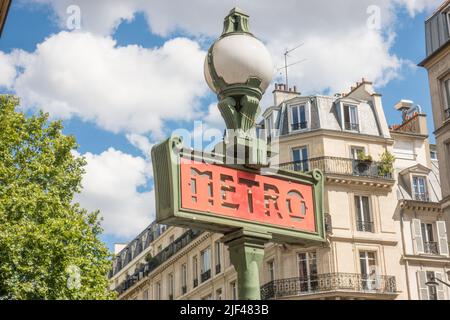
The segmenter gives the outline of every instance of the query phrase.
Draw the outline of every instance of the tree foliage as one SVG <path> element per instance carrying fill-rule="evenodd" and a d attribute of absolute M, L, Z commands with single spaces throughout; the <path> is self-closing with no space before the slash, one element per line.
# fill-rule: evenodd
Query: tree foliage
<path fill-rule="evenodd" d="M 81 180 L 84 172 L 85 160 L 81 157 L 74 156 L 72 151 L 77 147 L 74 137 L 62 135 L 62 123 L 58 121 L 49 121 L 47 113 L 28 117 L 17 111 L 18 101 L 15 97 L 2 95 L 0 99 L 0 299 L 109 299 L 115 296 L 107 290 L 108 282 L 107 274 L 111 266 L 109 253 L 106 246 L 97 238 L 102 231 L 99 222 L 98 212 L 88 212 L 73 201 L 74 195 L 81 191 Z"/>

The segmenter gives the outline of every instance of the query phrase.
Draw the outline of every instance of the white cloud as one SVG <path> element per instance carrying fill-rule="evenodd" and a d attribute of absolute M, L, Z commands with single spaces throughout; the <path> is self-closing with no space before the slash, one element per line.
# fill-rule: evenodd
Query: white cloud
<path fill-rule="evenodd" d="M 87 161 L 86 172 L 83 178 L 83 190 L 81 194 L 77 195 L 75 200 L 88 210 L 95 210 L 99 209 L 104 220 L 102 224 L 106 234 L 129 238 L 134 236 L 140 232 L 154 219 L 154 191 L 138 192 L 138 188 L 145 186 L 150 173 L 148 167 L 146 160 L 140 157 L 134 157 L 117 150 L 111 148 L 106 151 L 98 155 L 90 153 L 83 154 Z"/>
<path fill-rule="evenodd" d="M 156 134 L 161 134 L 163 120 L 190 120 L 199 106 L 199 98 L 206 94 L 207 90 L 202 71 L 205 54 L 196 42 L 185 38 L 178 38 L 167 41 L 161 48 L 148 49 L 133 45 L 120 48 L 113 39 L 88 33 L 74 32 L 62 32 L 49 38 L 39 45 L 34 53 L 15 52 L 11 54 L 16 62 L 24 71 L 16 79 L 14 89 L 21 98 L 24 105 L 43 109 L 49 112 L 55 117 L 68 118 L 76 116 L 86 121 L 94 122 L 102 128 L 114 132 L 124 132 L 143 133 L 151 131 Z"/>
<path fill-rule="evenodd" d="M 127 134 L 126 137 L 129 142 L 135 147 L 140 150 L 145 157 L 150 157 L 151 151 L 152 148 L 154 144 L 150 142 L 150 141 L 146 136 L 137 134 Z"/>
<path fill-rule="evenodd" d="M 303 47 L 291 54 L 290 62 L 306 58 L 307 62 L 291 68 L 291 84 L 296 84 L 303 93 L 310 93 L 330 89 L 335 92 L 344 91 L 363 76 L 381 86 L 400 75 L 402 67 L 410 64 L 391 52 L 393 42 L 390 37 L 397 18 L 399 8 L 405 8 L 411 16 L 426 10 L 431 10 L 439 4 L 440 0 L 334 0 L 298 1 L 294 0 L 270 1 L 241 0 L 238 5 L 251 15 L 251 27 L 255 34 L 266 42 L 278 67 L 283 65 L 283 53 L 286 48 L 291 48 L 300 43 L 306 43 Z M 221 33 L 223 18 L 236 3 L 235 1 L 175 0 L 170 1 L 156 0 L 131 0 L 122 2 L 114 9 L 118 0 L 109 1 L 69 0 L 33 0 L 38 2 L 51 4 L 57 13 L 62 25 L 67 18 L 66 7 L 75 3 L 81 7 L 83 21 L 83 30 L 111 34 L 122 20 L 130 20 L 136 12 L 144 12 L 152 33 L 165 37 L 179 31 L 186 33 L 201 41 L 208 39 L 208 43 Z M 367 11 L 370 6 L 377 6 L 380 10 L 380 30 L 370 30 L 366 24 L 372 13 Z"/>
<path fill-rule="evenodd" d="M 0 51 L 0 87 L 10 88 L 12 86 L 14 79 L 16 76 L 16 70 L 13 64 L 13 62 L 10 56 L 5 54 Z"/>

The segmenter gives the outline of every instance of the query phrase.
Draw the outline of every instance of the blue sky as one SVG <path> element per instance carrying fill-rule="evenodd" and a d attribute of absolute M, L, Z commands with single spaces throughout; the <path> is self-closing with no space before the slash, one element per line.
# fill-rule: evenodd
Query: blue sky
<path fill-rule="evenodd" d="M 146 9 L 130 5 L 131 19 L 126 12 L 117 12 L 110 8 L 103 13 L 101 2 L 72 1 L 81 5 L 83 28 L 71 34 L 64 25 L 64 1 L 42 0 L 24 0 L 13 2 L 0 44 L 0 69 L 3 65 L 1 59 L 13 66 L 17 73 L 2 81 L 0 73 L 0 92 L 13 92 L 23 98 L 24 110 L 31 113 L 48 103 L 53 106 L 47 110 L 56 117 L 64 120 L 64 132 L 75 136 L 80 146 L 78 152 L 88 158 L 89 165 L 86 194 L 79 201 L 89 209 L 100 208 L 105 215 L 106 231 L 103 239 L 111 249 L 114 242 L 126 242 L 148 224 L 153 218 L 153 204 L 151 164 L 147 156 L 151 146 L 177 127 L 192 130 L 194 120 L 206 118 L 209 126 L 217 125 L 220 120 L 214 109 L 215 98 L 207 89 L 201 77 L 203 55 L 213 40 L 221 31 L 221 20 L 236 1 L 224 1 L 210 15 L 207 5 L 197 12 L 200 18 L 161 5 Z M 239 3 L 255 17 L 255 29 L 274 55 L 276 65 L 280 60 L 282 51 L 296 43 L 305 41 L 312 46 L 298 51 L 298 58 L 306 57 L 310 61 L 291 70 L 293 81 L 305 93 L 322 93 L 331 90 L 343 90 L 360 78 L 372 75 L 383 98 L 384 107 L 389 124 L 400 123 L 400 115 L 392 106 L 401 99 L 409 99 L 422 106 L 428 116 L 430 133 L 433 129 L 427 75 L 424 69 L 415 66 L 425 57 L 424 22 L 431 9 L 428 3 L 394 0 L 395 6 L 391 7 L 380 2 L 382 8 L 383 28 L 375 35 L 367 33 L 363 26 L 365 12 L 355 15 L 341 5 L 338 10 L 342 10 L 356 23 L 337 21 L 332 8 L 324 14 L 319 5 L 301 4 L 298 12 L 309 9 L 310 15 L 302 20 L 321 20 L 320 27 L 308 29 L 294 24 L 281 25 L 272 35 L 272 26 L 267 26 L 257 17 L 272 11 L 267 0 L 260 6 L 249 1 Z M 109 65 L 105 63 L 103 74 L 110 75 L 108 69 L 122 75 L 127 66 L 140 70 L 136 59 L 164 59 L 142 68 L 146 73 L 135 78 L 142 79 L 112 101 L 126 101 L 108 112 L 108 105 L 96 107 L 102 103 L 102 80 L 83 87 L 83 81 L 89 81 L 89 75 L 95 68 L 81 73 L 75 68 L 61 71 L 67 61 L 77 61 L 77 54 L 83 54 L 79 60 L 88 60 L 92 50 L 92 57 L 103 57 L 95 52 L 111 54 L 113 63 Z M 368 42 L 362 40 L 352 48 L 356 55 L 353 61 L 341 62 L 346 67 L 328 65 L 324 72 L 322 68 L 328 56 L 314 60 L 314 43 L 324 42 L 332 45 L 336 52 L 340 50 L 339 43 L 345 43 L 354 29 L 356 35 L 367 36 Z M 66 74 L 81 74 L 81 79 L 59 79 L 60 83 L 81 83 L 79 91 L 72 92 L 66 87 L 59 91 L 53 79 L 55 74 L 59 77 Z M 82 108 L 79 97 L 84 92 L 99 102 L 89 108 Z M 129 109 L 136 117 L 127 114 L 126 95 L 129 90 L 134 109 Z M 112 97 L 116 94 L 108 76 L 104 81 Z M 71 58 L 54 66 L 62 53 Z M 366 69 L 367 60 L 379 64 Z M 122 198 L 114 199 L 114 192 L 125 194 Z M 327 72 L 333 74 L 328 84 L 325 79 Z M 149 89 L 132 91 L 141 84 Z M 114 70 L 123 61 L 124 69 Z M 120 170 L 117 180 L 110 178 Z M 109 185 L 102 185 L 102 179 L 108 180 Z M 331 29 L 337 29 L 335 35 L 330 36 Z M 45 64 L 48 68 L 39 69 L 39 64 Z M 116 43 L 110 43 L 103 39 L 113 39 Z M 150 78 L 153 68 L 159 69 Z M 170 109 L 181 108 L 178 114 Z M 165 95 L 159 99 L 153 98 L 159 94 Z M 322 19 L 313 16 L 328 15 Z M 135 81 L 132 77 L 123 82 Z M 340 6 L 332 1 L 330 6 Z M 44 49 L 36 51 L 38 45 Z M 123 47 L 128 50 L 115 50 Z"/>

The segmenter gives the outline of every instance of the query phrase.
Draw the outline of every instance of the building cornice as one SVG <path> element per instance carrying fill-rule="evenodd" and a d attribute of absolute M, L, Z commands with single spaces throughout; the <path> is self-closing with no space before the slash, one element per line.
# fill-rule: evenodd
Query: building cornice
<path fill-rule="evenodd" d="M 10 0 L 0 0 L 0 35 L 1 37 L 4 27 L 12 1 Z"/>
<path fill-rule="evenodd" d="M 449 257 L 439 256 L 434 256 L 428 255 L 430 256 L 412 255 L 402 255 L 402 260 L 405 261 L 413 262 L 426 263 L 434 263 L 443 265 L 448 266 L 450 266 L 450 259 Z"/>
<path fill-rule="evenodd" d="M 297 140 L 299 136 L 306 138 L 318 136 L 326 136 L 340 139 L 345 138 L 370 142 L 384 143 L 390 145 L 394 145 L 394 139 L 387 137 L 377 136 L 343 131 L 324 129 L 316 129 L 312 130 L 299 132 L 292 132 L 288 134 L 279 136 L 279 140 L 284 142 L 292 140 Z"/>
<path fill-rule="evenodd" d="M 401 200 L 400 207 L 403 209 L 408 209 L 432 212 L 436 212 L 438 213 L 442 212 L 441 204 L 437 202 L 430 202 L 411 200 Z"/>
<path fill-rule="evenodd" d="M 450 39 L 448 39 L 446 43 L 445 43 L 439 48 L 430 55 L 418 64 L 418 66 L 426 68 L 430 68 L 433 63 L 433 60 L 445 51 L 445 49 L 446 49 L 450 48 Z"/>

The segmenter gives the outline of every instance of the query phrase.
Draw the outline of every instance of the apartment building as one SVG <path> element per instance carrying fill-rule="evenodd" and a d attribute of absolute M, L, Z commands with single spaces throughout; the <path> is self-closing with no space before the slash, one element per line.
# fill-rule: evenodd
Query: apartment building
<path fill-rule="evenodd" d="M 6 20 L 11 3 L 11 0 L 0 0 L 0 36 L 2 34 Z"/>
<path fill-rule="evenodd" d="M 449 295 L 440 287 L 425 296 L 424 276 L 447 277 L 448 249 L 444 216 L 438 204 L 441 197 L 435 149 L 429 146 L 425 117 L 421 112 L 415 112 L 412 104 L 401 102 L 397 107 L 404 115 L 402 124 L 388 128 L 380 95 L 375 92 L 371 83 L 363 80 L 348 93 L 334 96 L 304 96 L 281 85 L 276 85 L 274 92 L 274 106 L 267 108 L 261 126 L 275 130 L 270 133 L 279 139 L 279 166 L 289 170 L 308 171 L 316 168 L 322 170 L 326 177 L 324 198 L 326 215 L 327 243 L 319 246 L 305 247 L 283 243 L 266 244 L 264 261 L 260 276 L 262 299 L 408 299 L 429 298 L 448 299 Z M 158 226 L 151 226 L 117 255 L 111 275 L 111 289 L 119 291 L 119 299 L 237 299 L 236 273 L 230 262 L 228 249 L 220 240 L 222 235 L 170 226 L 158 236 L 147 237 Z M 398 160 L 390 163 L 387 155 L 394 155 Z M 419 235 L 418 228 L 425 231 Z"/>
<path fill-rule="evenodd" d="M 396 107 L 402 114 L 402 124 L 393 126 L 390 133 L 394 139 L 394 154 L 396 158 L 395 173 L 398 183 L 397 191 L 399 202 L 393 218 L 400 221 L 402 241 L 401 264 L 405 271 L 408 298 L 416 300 L 443 300 L 450 299 L 448 288 L 441 283 L 436 288 L 425 284 L 435 278 L 445 281 L 449 281 L 450 271 L 449 247 L 446 226 L 448 216 L 444 215 L 440 205 L 442 198 L 436 147 L 429 144 L 426 117 L 422 112 L 421 108 L 408 101 L 401 101 Z"/>
<path fill-rule="evenodd" d="M 428 72 L 435 131 L 436 142 L 440 173 L 442 190 L 442 199 L 441 203 L 443 212 L 447 217 L 450 215 L 450 1 L 446 0 L 442 4 L 430 18 L 425 22 L 426 48 L 426 59 L 420 63 L 420 66 L 425 67 Z M 447 223 L 447 230 L 450 226 Z"/>

